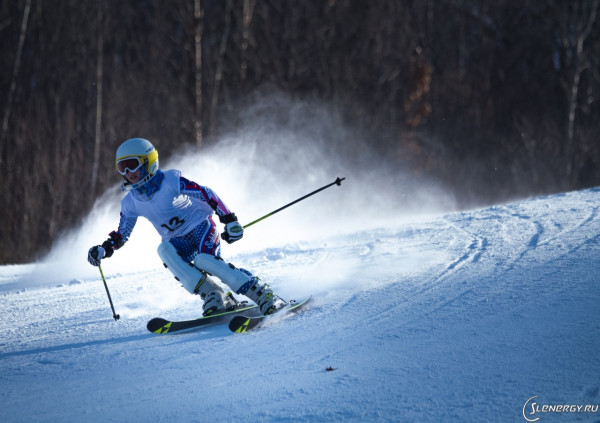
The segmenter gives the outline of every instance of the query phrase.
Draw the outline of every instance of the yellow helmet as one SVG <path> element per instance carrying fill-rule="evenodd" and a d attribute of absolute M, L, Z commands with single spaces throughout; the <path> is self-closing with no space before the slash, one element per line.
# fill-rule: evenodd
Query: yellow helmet
<path fill-rule="evenodd" d="M 117 150 L 116 154 L 115 163 L 117 170 L 121 175 L 125 176 L 127 172 L 134 172 L 141 168 L 141 176 L 140 181 L 133 185 L 129 184 L 129 188 L 136 188 L 151 180 L 156 174 L 159 168 L 158 152 L 148 140 L 141 138 L 133 138 L 122 143 Z"/>

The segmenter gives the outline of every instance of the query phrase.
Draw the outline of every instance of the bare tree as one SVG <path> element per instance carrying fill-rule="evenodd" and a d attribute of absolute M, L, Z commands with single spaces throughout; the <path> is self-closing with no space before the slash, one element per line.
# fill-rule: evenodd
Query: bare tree
<path fill-rule="evenodd" d="M 563 61 L 567 72 L 562 81 L 567 97 L 568 108 L 567 113 L 564 151 L 567 157 L 566 163 L 566 174 L 569 179 L 573 176 L 574 159 L 575 127 L 577 115 L 579 91 L 582 73 L 590 67 L 589 47 L 586 50 L 586 44 L 595 25 L 598 25 L 597 19 L 600 0 L 577 0 L 563 3 L 558 5 L 560 28 L 560 37 Z"/>
<path fill-rule="evenodd" d="M 216 113 L 219 103 L 219 95 L 220 91 L 226 52 L 230 34 L 232 28 L 231 17 L 233 6 L 232 0 L 227 0 L 226 5 L 224 26 L 220 44 L 218 57 L 215 70 L 214 82 L 212 86 L 212 97 L 210 109 L 210 116 L 209 123 L 210 127 L 209 134 L 209 138 L 213 140 L 216 126 Z"/>
<path fill-rule="evenodd" d="M 103 74 L 103 44 L 104 40 L 103 25 L 103 6 L 104 2 L 101 1 L 97 3 L 98 5 L 98 23 L 97 34 L 98 38 L 97 65 L 97 70 L 96 74 L 97 78 L 96 85 L 96 118 L 94 144 L 91 185 L 91 191 L 95 196 L 98 176 L 98 169 L 100 160 L 102 117 Z"/>
<path fill-rule="evenodd" d="M 28 25 L 29 17 L 31 6 L 31 0 L 27 0 L 24 8 L 21 26 L 19 41 L 13 69 L 12 76 L 3 118 L 0 136 L 0 165 L 2 165 L 3 157 L 4 156 L 2 150 L 7 143 L 8 126 L 19 73 L 22 52 Z"/>
<path fill-rule="evenodd" d="M 195 62 L 195 137 L 196 145 L 199 149 L 203 143 L 202 106 L 203 103 L 202 98 L 203 94 L 202 89 L 202 39 L 204 20 L 204 9 L 201 3 L 201 0 L 194 0 L 194 22 L 195 26 L 194 30 Z"/>
<path fill-rule="evenodd" d="M 247 54 L 249 43 L 250 29 L 250 25 L 252 20 L 254 8 L 257 0 L 243 0 L 243 22 L 242 37 L 241 52 L 242 60 L 240 68 L 240 76 L 242 81 L 245 81 L 247 74 L 248 63 L 247 62 Z"/>

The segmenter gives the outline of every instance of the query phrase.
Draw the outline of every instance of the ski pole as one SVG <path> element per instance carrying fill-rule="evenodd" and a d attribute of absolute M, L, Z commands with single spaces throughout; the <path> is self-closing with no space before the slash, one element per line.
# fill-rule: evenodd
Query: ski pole
<path fill-rule="evenodd" d="M 335 181 L 312 192 L 278 209 L 273 211 L 262 217 L 243 226 L 244 229 L 269 217 L 285 209 L 286 208 L 295 204 L 317 193 L 334 185 L 341 186 L 341 182 L 347 178 L 340 178 L 338 177 Z"/>
<path fill-rule="evenodd" d="M 105 287 L 113 314 L 113 319 L 114 317 L 115 321 L 119 319 L 120 315 L 116 313 L 113 304 L 108 287 L 103 273 L 102 269 L 100 265 L 98 265 L 99 270 Z"/>

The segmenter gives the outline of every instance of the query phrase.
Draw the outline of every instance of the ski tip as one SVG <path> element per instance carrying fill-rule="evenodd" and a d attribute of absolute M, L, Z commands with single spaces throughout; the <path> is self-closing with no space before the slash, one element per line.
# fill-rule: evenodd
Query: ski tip
<path fill-rule="evenodd" d="M 172 323 L 172 322 L 162 318 L 154 318 L 147 322 L 147 328 L 150 332 L 158 334 L 162 334 L 168 332 Z"/>
<path fill-rule="evenodd" d="M 242 333 L 246 332 L 247 329 L 251 319 L 249 318 L 247 318 L 243 320 L 239 328 L 237 328 L 235 332 L 238 333 Z"/>
<path fill-rule="evenodd" d="M 294 299 L 289 301 L 288 306 L 290 309 L 294 309 L 298 307 L 302 306 L 307 303 L 312 299 L 312 295 L 309 295 L 309 296 L 298 300 Z"/>
<path fill-rule="evenodd" d="M 244 316 L 237 316 L 230 321 L 229 328 L 232 332 L 237 333 L 245 333 L 248 329 L 248 325 L 250 324 L 251 318 Z"/>

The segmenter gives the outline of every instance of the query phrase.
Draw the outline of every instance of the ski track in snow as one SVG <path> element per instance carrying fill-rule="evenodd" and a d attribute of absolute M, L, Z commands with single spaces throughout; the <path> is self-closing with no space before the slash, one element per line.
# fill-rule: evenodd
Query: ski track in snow
<path fill-rule="evenodd" d="M 200 316 L 200 302 L 185 292 L 164 268 L 119 275 L 107 260 L 104 269 L 120 321 L 114 322 L 101 279 L 75 279 L 50 286 L 27 288 L 24 282 L 35 265 L 0 267 L 0 307 L 6 317 L 0 324 L 0 422 L 62 421 L 119 422 L 176 421 L 187 422 L 222 421 L 314 422 L 319 421 L 522 421 L 525 400 L 537 394 L 539 404 L 600 404 L 600 326 L 598 312 L 600 301 L 600 219 L 598 215 L 599 189 L 536 198 L 479 210 L 459 212 L 389 228 L 369 230 L 241 254 L 228 258 L 267 279 L 284 298 L 315 296 L 309 309 L 245 335 L 231 335 L 224 324 L 162 337 L 145 332 L 145 322 L 153 316 L 182 319 Z M 537 414 L 541 421 L 599 421 L 600 414 Z"/>

